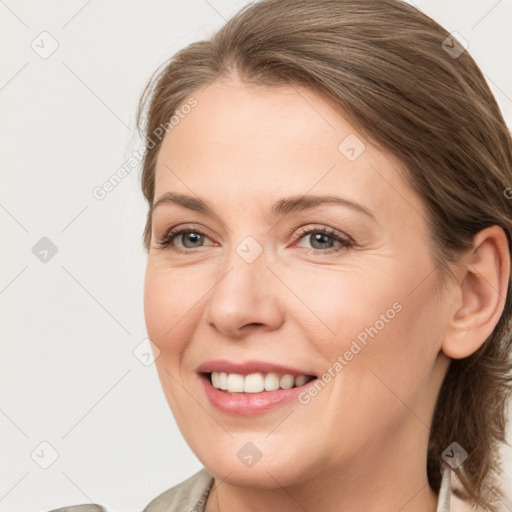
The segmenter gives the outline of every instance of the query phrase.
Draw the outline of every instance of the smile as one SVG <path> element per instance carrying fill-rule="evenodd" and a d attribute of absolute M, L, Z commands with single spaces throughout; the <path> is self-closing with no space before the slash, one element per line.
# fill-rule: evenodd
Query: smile
<path fill-rule="evenodd" d="M 268 374 L 250 374 L 245 376 L 238 374 L 228 374 L 223 372 L 199 373 L 198 375 L 205 394 L 210 404 L 223 413 L 235 416 L 250 417 L 264 414 L 283 406 L 298 401 L 298 395 L 306 389 L 311 383 L 316 381 L 317 377 L 304 375 L 294 376 L 287 374 L 281 375 L 272 373 Z M 279 388 L 271 390 L 260 390 L 262 381 L 264 386 L 275 387 L 279 381 Z M 241 385 L 246 386 L 253 391 L 230 391 L 230 389 L 241 389 Z M 227 384 L 228 389 L 223 390 L 215 386 L 220 386 L 219 381 Z M 288 387 L 291 382 L 293 387 L 281 388 L 281 381 Z M 213 377 L 213 373 L 217 373 L 217 377 Z M 212 379 L 216 381 L 214 385 Z"/>
<path fill-rule="evenodd" d="M 268 392 L 275 391 L 279 389 L 289 389 L 301 386 L 315 377 L 304 375 L 295 376 L 291 374 L 266 373 L 266 374 L 260 372 L 244 375 L 235 373 L 217 372 L 211 372 L 210 377 L 212 385 L 217 389 L 233 393 L 257 393 L 265 391 Z"/>

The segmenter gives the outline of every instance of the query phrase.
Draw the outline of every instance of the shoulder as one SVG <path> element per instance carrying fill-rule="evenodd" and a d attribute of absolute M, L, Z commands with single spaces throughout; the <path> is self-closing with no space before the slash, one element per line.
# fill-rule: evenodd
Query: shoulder
<path fill-rule="evenodd" d="M 203 467 L 201 470 L 191 476 L 187 479 L 165 491 L 152 500 L 144 509 L 143 512 L 204 512 L 205 507 L 208 496 L 214 482 L 214 477 Z M 107 512 L 107 509 L 100 505 L 96 504 L 84 504 L 61 507 L 47 512 Z"/>
<path fill-rule="evenodd" d="M 144 508 L 143 512 L 172 512 L 176 511 L 183 512 L 203 512 L 206 504 L 206 502 L 214 481 L 214 477 L 203 467 L 203 468 L 184 481 L 172 487 L 156 497 Z"/>

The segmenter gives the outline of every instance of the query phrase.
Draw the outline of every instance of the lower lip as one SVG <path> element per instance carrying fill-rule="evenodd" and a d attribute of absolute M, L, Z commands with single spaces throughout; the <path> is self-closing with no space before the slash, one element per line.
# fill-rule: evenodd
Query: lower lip
<path fill-rule="evenodd" d="M 229 414 L 243 416 L 253 416 L 265 413 L 285 404 L 297 399 L 298 395 L 306 389 L 309 384 L 313 383 L 317 379 L 312 380 L 301 386 L 288 389 L 281 389 L 273 391 L 267 391 L 256 393 L 231 393 L 217 389 L 211 384 L 209 376 L 201 374 L 199 376 L 207 396 L 212 405 L 222 412 Z"/>

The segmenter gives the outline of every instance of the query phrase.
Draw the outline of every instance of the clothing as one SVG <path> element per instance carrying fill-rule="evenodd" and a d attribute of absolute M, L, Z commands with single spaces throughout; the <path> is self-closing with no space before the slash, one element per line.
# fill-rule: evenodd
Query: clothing
<path fill-rule="evenodd" d="M 144 508 L 143 512 L 204 512 L 208 497 L 214 482 L 214 477 L 203 467 L 202 469 L 184 481 L 167 490 L 155 498 Z"/>
<path fill-rule="evenodd" d="M 184 481 L 169 489 L 158 496 L 147 505 L 143 512 L 204 512 L 207 499 L 214 482 L 214 477 L 208 473 L 206 469 L 202 469 Z M 451 469 L 448 465 L 444 465 L 441 484 L 436 512 L 450 512 L 451 483 Z"/>
<path fill-rule="evenodd" d="M 214 478 L 204 467 L 187 479 L 165 491 L 152 500 L 144 509 L 142 512 L 204 512 L 208 496 L 212 488 L 214 482 Z M 441 484 L 436 512 L 450 512 L 451 483 L 451 469 L 448 465 L 444 465 Z M 64 507 L 47 512 L 109 512 L 103 507 L 96 504 L 79 505 Z"/>
<path fill-rule="evenodd" d="M 105 508 L 97 504 L 84 504 L 80 505 L 76 505 L 63 507 L 49 511 L 47 512 L 107 512 Z"/>

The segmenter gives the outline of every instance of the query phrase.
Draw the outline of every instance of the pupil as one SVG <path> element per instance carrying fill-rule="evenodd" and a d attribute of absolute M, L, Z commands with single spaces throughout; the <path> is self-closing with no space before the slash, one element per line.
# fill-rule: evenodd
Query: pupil
<path fill-rule="evenodd" d="M 318 233 L 314 235 L 315 244 L 317 242 L 321 243 L 319 244 L 324 244 L 329 243 L 325 241 L 326 237 L 328 240 L 329 236 L 327 235 L 322 233 Z M 323 248 L 325 248 L 324 246 Z M 325 240 L 322 240 L 323 239 Z"/>
<path fill-rule="evenodd" d="M 188 242 L 192 242 L 192 244 L 201 240 L 202 235 L 195 233 L 190 233 L 185 236 L 185 244 L 184 242 L 185 247 L 191 247 L 188 245 Z M 194 245 L 191 246 L 194 247 Z"/>

